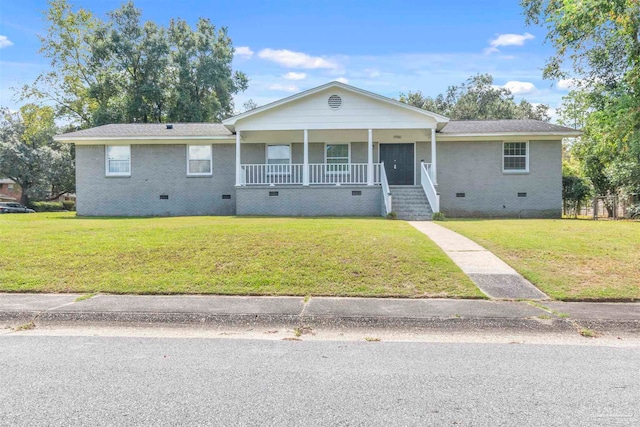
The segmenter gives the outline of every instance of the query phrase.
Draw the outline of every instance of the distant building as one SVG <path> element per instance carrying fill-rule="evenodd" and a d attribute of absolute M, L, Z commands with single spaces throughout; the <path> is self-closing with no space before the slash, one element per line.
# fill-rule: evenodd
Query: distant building
<path fill-rule="evenodd" d="M 10 179 L 6 178 L 0 178 L 0 201 L 21 201 L 22 192 L 20 186 Z"/>

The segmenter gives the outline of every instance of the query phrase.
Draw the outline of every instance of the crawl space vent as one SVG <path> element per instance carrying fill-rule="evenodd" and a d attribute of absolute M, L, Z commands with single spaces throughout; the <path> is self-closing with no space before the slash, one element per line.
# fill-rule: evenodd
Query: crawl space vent
<path fill-rule="evenodd" d="M 340 96 L 336 95 L 331 95 L 328 100 L 328 104 L 331 109 L 336 110 L 340 108 L 342 104 L 342 99 Z"/>

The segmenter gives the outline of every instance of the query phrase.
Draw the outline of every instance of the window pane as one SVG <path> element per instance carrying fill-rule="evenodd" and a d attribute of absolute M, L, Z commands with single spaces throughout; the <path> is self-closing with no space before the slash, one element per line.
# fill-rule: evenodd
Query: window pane
<path fill-rule="evenodd" d="M 130 146 L 107 146 L 108 160 L 130 160 Z"/>
<path fill-rule="evenodd" d="M 526 157 L 505 157 L 504 160 L 504 169 L 507 170 L 526 170 Z"/>
<path fill-rule="evenodd" d="M 198 174 L 211 173 L 211 164 L 210 160 L 189 160 L 189 173 L 194 174 Z"/>
<path fill-rule="evenodd" d="M 109 160 L 109 172 L 112 173 L 128 173 L 130 170 L 129 165 L 129 161 L 127 160 Z"/>
<path fill-rule="evenodd" d="M 210 160 L 212 151 L 210 145 L 190 145 L 188 149 L 189 153 L 189 160 Z"/>
<path fill-rule="evenodd" d="M 332 158 L 336 158 L 336 157 L 348 159 L 348 144 L 336 144 L 332 145 L 326 145 L 327 155 L 327 159 Z"/>
<path fill-rule="evenodd" d="M 522 142 L 523 143 L 505 143 L 504 146 L 504 155 L 526 155 L 526 143 Z"/>
<path fill-rule="evenodd" d="M 267 148 L 267 156 L 268 164 L 290 164 L 290 147 L 287 145 L 269 145 Z"/>

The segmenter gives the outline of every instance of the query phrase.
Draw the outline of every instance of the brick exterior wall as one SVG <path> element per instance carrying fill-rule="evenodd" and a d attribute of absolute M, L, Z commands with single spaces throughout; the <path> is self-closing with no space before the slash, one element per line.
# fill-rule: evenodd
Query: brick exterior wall
<path fill-rule="evenodd" d="M 562 180 L 561 141 L 529 141 L 529 174 L 506 174 L 502 172 L 502 142 L 491 142 L 437 141 L 437 171 L 441 210 L 450 217 L 560 217 L 562 202 Z M 456 197 L 456 193 L 465 193 L 465 197 Z M 518 193 L 526 193 L 526 197 L 518 197 Z"/>
<path fill-rule="evenodd" d="M 215 144 L 213 148 L 213 175 L 205 177 L 187 177 L 186 164 L 186 145 L 131 145 L 131 177 L 105 177 L 105 145 L 87 146 L 76 146 L 77 214 L 83 216 L 167 216 L 190 215 L 235 215 L 235 146 L 231 144 Z M 159 195 L 167 195 L 169 200 L 161 200 Z M 231 199 L 222 199 L 222 195 L 231 195 Z"/>
<path fill-rule="evenodd" d="M 306 187 L 292 186 L 256 187 L 238 188 L 236 192 L 237 214 L 242 215 L 306 216 L 381 216 L 382 193 L 380 186 L 332 186 L 322 187 L 312 186 Z M 359 191 L 362 195 L 352 195 L 352 191 Z M 278 192 L 277 196 L 268 194 Z"/>

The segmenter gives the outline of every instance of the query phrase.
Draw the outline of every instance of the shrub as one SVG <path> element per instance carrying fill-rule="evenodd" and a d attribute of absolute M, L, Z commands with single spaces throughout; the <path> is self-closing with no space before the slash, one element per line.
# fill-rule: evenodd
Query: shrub
<path fill-rule="evenodd" d="M 564 214 L 578 218 L 577 217 L 583 202 L 588 199 L 591 194 L 591 189 L 583 178 L 569 175 L 570 176 L 563 176 L 562 181 L 562 191 Z"/>
<path fill-rule="evenodd" d="M 446 218 L 444 213 L 440 211 L 441 212 L 437 212 L 432 215 L 432 220 L 437 221 L 444 221 Z"/>
<path fill-rule="evenodd" d="M 397 219 L 397 213 L 392 211 L 393 212 L 389 212 L 386 216 L 387 220 L 388 219 L 394 220 Z"/>
<path fill-rule="evenodd" d="M 75 211 L 75 202 L 72 200 L 68 200 L 70 201 L 63 201 L 62 203 L 65 210 L 71 211 Z"/>
<path fill-rule="evenodd" d="M 59 202 L 32 202 L 30 205 L 31 208 L 37 212 L 50 212 L 63 211 L 64 209 L 63 203 Z"/>
<path fill-rule="evenodd" d="M 638 203 L 628 208 L 627 214 L 629 218 L 635 218 L 640 219 L 640 203 Z"/>

